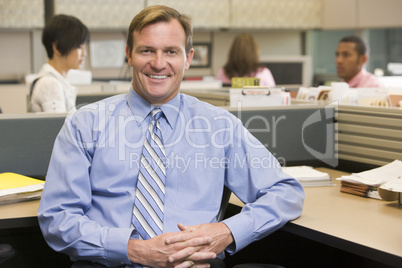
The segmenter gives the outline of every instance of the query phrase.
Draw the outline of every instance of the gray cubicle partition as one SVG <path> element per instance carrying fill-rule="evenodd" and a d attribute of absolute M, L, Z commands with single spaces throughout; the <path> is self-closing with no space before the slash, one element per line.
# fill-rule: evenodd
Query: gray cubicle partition
<path fill-rule="evenodd" d="M 241 112 L 234 109 L 227 109 L 241 119 L 243 123 L 278 159 L 283 165 L 296 164 L 304 164 L 314 162 L 331 165 L 335 164 L 334 149 L 334 108 L 315 107 L 283 107 L 261 108 L 243 108 Z M 33 114 L 25 114 L 23 115 L 0 115 L 0 172 L 13 172 L 36 177 L 45 177 L 54 141 L 65 119 L 65 115 Z"/>
<path fill-rule="evenodd" d="M 77 95 L 76 104 L 79 107 L 81 107 L 87 104 L 99 101 L 106 98 L 111 97 L 119 93 L 112 93 L 114 92 L 108 93 L 101 92 L 103 93 L 93 94 L 81 94 Z"/>
<path fill-rule="evenodd" d="M 240 112 L 234 108 L 227 108 L 230 112 L 240 118 L 243 123 L 250 132 L 263 143 L 268 150 L 273 153 L 282 165 L 299 165 L 303 164 L 316 165 L 328 165 L 332 167 L 336 167 L 338 163 L 336 158 L 335 141 L 335 108 L 330 106 L 325 107 L 323 106 L 316 105 L 312 106 L 290 106 L 263 108 L 242 108 Z"/>
<path fill-rule="evenodd" d="M 63 124 L 65 119 L 65 115 L 53 115 L 25 114 L 23 115 L 0 115 L 0 173 L 5 172 L 13 172 L 34 177 L 43 178 L 46 173 L 54 141 Z"/>
<path fill-rule="evenodd" d="M 337 113 L 336 117 L 338 124 L 338 133 L 339 159 L 343 160 L 369 164 L 376 166 L 381 166 L 391 162 L 397 159 L 402 159 L 402 110 L 397 108 L 372 107 L 352 106 L 340 106 Z"/>

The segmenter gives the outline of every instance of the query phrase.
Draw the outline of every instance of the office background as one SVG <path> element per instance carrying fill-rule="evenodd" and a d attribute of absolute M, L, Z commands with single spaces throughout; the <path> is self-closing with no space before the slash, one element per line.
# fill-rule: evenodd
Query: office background
<path fill-rule="evenodd" d="M 255 36 L 260 47 L 260 57 L 279 57 L 307 55 L 311 57 L 311 84 L 317 83 L 320 76 L 336 79 L 336 73 L 334 61 L 336 45 L 341 37 L 350 34 L 359 34 L 368 40 L 371 48 L 371 56 L 367 68 L 372 72 L 378 68 L 383 69 L 386 75 L 388 62 L 402 62 L 402 18 L 397 12 L 402 9 L 402 1 L 396 0 L 254 0 L 247 1 L 239 0 L 163 0 L 20 0 L 16 1 L 0 0 L 0 58 L 2 63 L 0 67 L 0 83 L 14 83 L 23 82 L 25 75 L 38 72 L 47 57 L 41 42 L 41 34 L 45 21 L 45 16 L 52 12 L 72 14 L 80 18 L 90 29 L 92 44 L 111 41 L 121 45 L 125 42 L 127 28 L 133 16 L 146 6 L 160 3 L 174 7 L 194 18 L 194 43 L 207 44 L 210 48 L 210 61 L 207 66 L 191 67 L 185 76 L 196 76 L 215 75 L 220 67 L 225 63 L 230 45 L 235 36 L 240 32 L 249 32 Z M 120 57 L 121 66 L 116 66 L 115 62 L 108 67 L 96 64 L 89 45 L 85 69 L 91 70 L 93 78 L 103 80 L 125 78 L 126 74 L 124 68 L 124 53 L 115 52 L 103 54 L 105 58 L 111 55 L 115 58 Z"/>

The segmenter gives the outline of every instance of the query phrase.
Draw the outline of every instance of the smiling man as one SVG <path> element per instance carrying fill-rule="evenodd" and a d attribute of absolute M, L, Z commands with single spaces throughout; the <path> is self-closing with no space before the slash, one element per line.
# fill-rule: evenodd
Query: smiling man
<path fill-rule="evenodd" d="M 370 73 L 365 69 L 365 65 L 368 60 L 368 47 L 364 41 L 360 37 L 354 36 L 347 36 L 340 40 L 336 52 L 336 65 L 338 77 L 342 78 L 346 82 L 353 88 L 376 87 L 381 87 L 383 86 L 380 82 L 376 76 Z"/>
<path fill-rule="evenodd" d="M 193 56 L 191 23 L 188 17 L 167 6 L 150 6 L 134 17 L 129 28 L 126 51 L 128 62 L 133 69 L 133 81 L 128 93 L 115 96 L 86 106 L 68 117 L 55 142 L 38 214 L 41 230 L 48 244 L 54 249 L 69 255 L 75 263 L 73 267 L 101 267 L 105 266 L 142 267 L 223 267 L 224 251 L 233 254 L 249 244 L 270 234 L 301 214 L 304 198 L 303 188 L 295 179 L 284 173 L 275 157 L 255 138 L 244 128 L 240 120 L 227 111 L 180 93 L 179 89 L 184 73 L 189 67 Z M 218 217 L 225 185 L 246 204 L 241 213 L 221 221 Z"/>
<path fill-rule="evenodd" d="M 158 23 L 148 27 L 140 28 L 142 25 L 133 21 L 128 31 L 133 34 L 133 38 L 128 38 L 126 53 L 129 65 L 133 68 L 133 90 L 142 97 L 155 105 L 169 102 L 174 97 L 178 94 L 184 71 L 188 69 L 192 60 L 194 51 L 188 43 L 185 31 L 176 31 L 182 26 L 178 20 L 172 20 L 168 22 Z M 164 40 L 163 44 L 160 40 Z M 143 18 L 136 18 L 140 20 Z"/>

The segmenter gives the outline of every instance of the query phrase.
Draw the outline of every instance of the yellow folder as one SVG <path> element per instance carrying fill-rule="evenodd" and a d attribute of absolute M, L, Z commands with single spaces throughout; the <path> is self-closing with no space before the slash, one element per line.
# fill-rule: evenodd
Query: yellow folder
<path fill-rule="evenodd" d="M 6 173 L 0 173 L 0 190 L 1 190 L 24 187 L 26 186 L 39 184 L 43 184 L 45 182 L 42 180 L 36 179 L 26 176 L 14 173 L 8 172 Z"/>
<path fill-rule="evenodd" d="M 39 199 L 41 196 L 44 185 L 44 181 L 26 176 L 10 172 L 5 173 L 0 173 L 0 204 L 5 204 L 30 200 Z"/>

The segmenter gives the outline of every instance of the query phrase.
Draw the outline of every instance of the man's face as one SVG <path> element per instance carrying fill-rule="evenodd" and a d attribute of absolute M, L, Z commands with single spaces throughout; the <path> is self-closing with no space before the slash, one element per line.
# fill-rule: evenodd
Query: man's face
<path fill-rule="evenodd" d="M 126 47 L 126 53 L 129 65 L 133 68 L 133 87 L 136 92 L 151 103 L 155 105 L 162 104 L 168 102 L 178 93 L 185 70 L 189 68 L 193 55 L 193 49 L 187 56 L 185 50 L 186 38 L 185 33 L 180 23 L 176 20 L 173 20 L 168 23 L 164 22 L 148 25 L 140 32 L 134 30 L 133 37 L 133 51 Z"/>
<path fill-rule="evenodd" d="M 348 82 L 361 70 L 367 59 L 366 55 L 361 55 L 359 56 L 355 48 L 356 45 L 352 42 L 339 42 L 336 52 L 336 65 L 338 77 L 342 78 L 346 82 Z"/>

